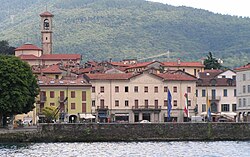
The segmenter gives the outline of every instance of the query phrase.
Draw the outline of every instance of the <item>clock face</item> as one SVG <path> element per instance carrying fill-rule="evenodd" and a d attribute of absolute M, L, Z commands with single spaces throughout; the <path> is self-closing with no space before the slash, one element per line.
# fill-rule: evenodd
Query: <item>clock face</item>
<path fill-rule="evenodd" d="M 46 19 L 44 21 L 44 28 L 45 30 L 49 30 L 49 21 L 50 20 Z"/>

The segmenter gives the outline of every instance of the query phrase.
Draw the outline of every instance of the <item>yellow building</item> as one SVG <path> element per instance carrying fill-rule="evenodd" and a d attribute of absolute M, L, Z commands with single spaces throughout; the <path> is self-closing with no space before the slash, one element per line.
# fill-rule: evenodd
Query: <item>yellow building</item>
<path fill-rule="evenodd" d="M 60 79 L 56 79 L 45 76 L 38 76 L 38 81 L 40 88 L 40 93 L 37 110 L 40 120 L 42 120 L 44 116 L 42 114 L 42 109 L 47 106 L 54 106 L 58 109 L 54 112 L 60 115 L 59 117 L 60 121 L 73 122 L 77 122 L 80 120 L 80 116 L 83 117 L 82 114 L 91 114 L 91 97 L 90 93 L 91 85 L 86 82 L 82 77 L 63 77 Z"/>

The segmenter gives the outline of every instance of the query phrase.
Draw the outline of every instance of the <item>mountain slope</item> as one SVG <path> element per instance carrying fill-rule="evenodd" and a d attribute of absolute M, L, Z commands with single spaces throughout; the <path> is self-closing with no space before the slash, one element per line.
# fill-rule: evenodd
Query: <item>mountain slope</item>
<path fill-rule="evenodd" d="M 53 23 L 53 37 L 54 53 L 81 53 L 84 59 L 105 60 L 112 58 L 115 60 L 127 58 L 143 58 L 171 51 L 170 55 L 170 59 L 177 58 L 181 58 L 185 60 L 196 60 L 208 54 L 208 50 L 214 52 L 214 55 L 223 59 L 227 65 L 233 66 L 242 64 L 250 59 L 250 40 L 250 19 L 216 14 L 207 11 L 185 7 L 175 7 L 158 3 L 149 2 L 142 0 L 51 0 L 47 0 L 46 3 L 42 0 L 16 0 L 10 1 L 4 0 L 0 0 L 3 5 L 0 6 L 0 21 L 0 40 L 7 40 L 14 46 L 19 46 L 26 42 L 32 42 L 40 47 L 40 19 L 39 14 L 45 11 L 47 6 L 48 10 L 55 15 Z M 167 58 L 156 58 L 159 60 Z"/>

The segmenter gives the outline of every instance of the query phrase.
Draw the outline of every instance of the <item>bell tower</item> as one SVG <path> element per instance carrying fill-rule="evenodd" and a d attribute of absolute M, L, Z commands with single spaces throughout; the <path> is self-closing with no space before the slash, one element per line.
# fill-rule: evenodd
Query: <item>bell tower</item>
<path fill-rule="evenodd" d="M 52 19 L 54 15 L 47 11 L 45 12 L 41 14 L 40 13 L 41 21 L 41 28 L 42 42 L 42 46 L 43 54 L 52 54 L 52 32 L 53 34 L 52 29 Z"/>

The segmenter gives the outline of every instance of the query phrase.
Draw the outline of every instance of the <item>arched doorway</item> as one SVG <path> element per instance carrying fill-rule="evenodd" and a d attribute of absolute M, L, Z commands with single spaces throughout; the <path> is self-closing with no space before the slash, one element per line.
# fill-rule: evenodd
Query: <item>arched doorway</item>
<path fill-rule="evenodd" d="M 76 123 L 77 121 L 77 116 L 75 115 L 70 115 L 69 118 L 69 123 Z"/>

